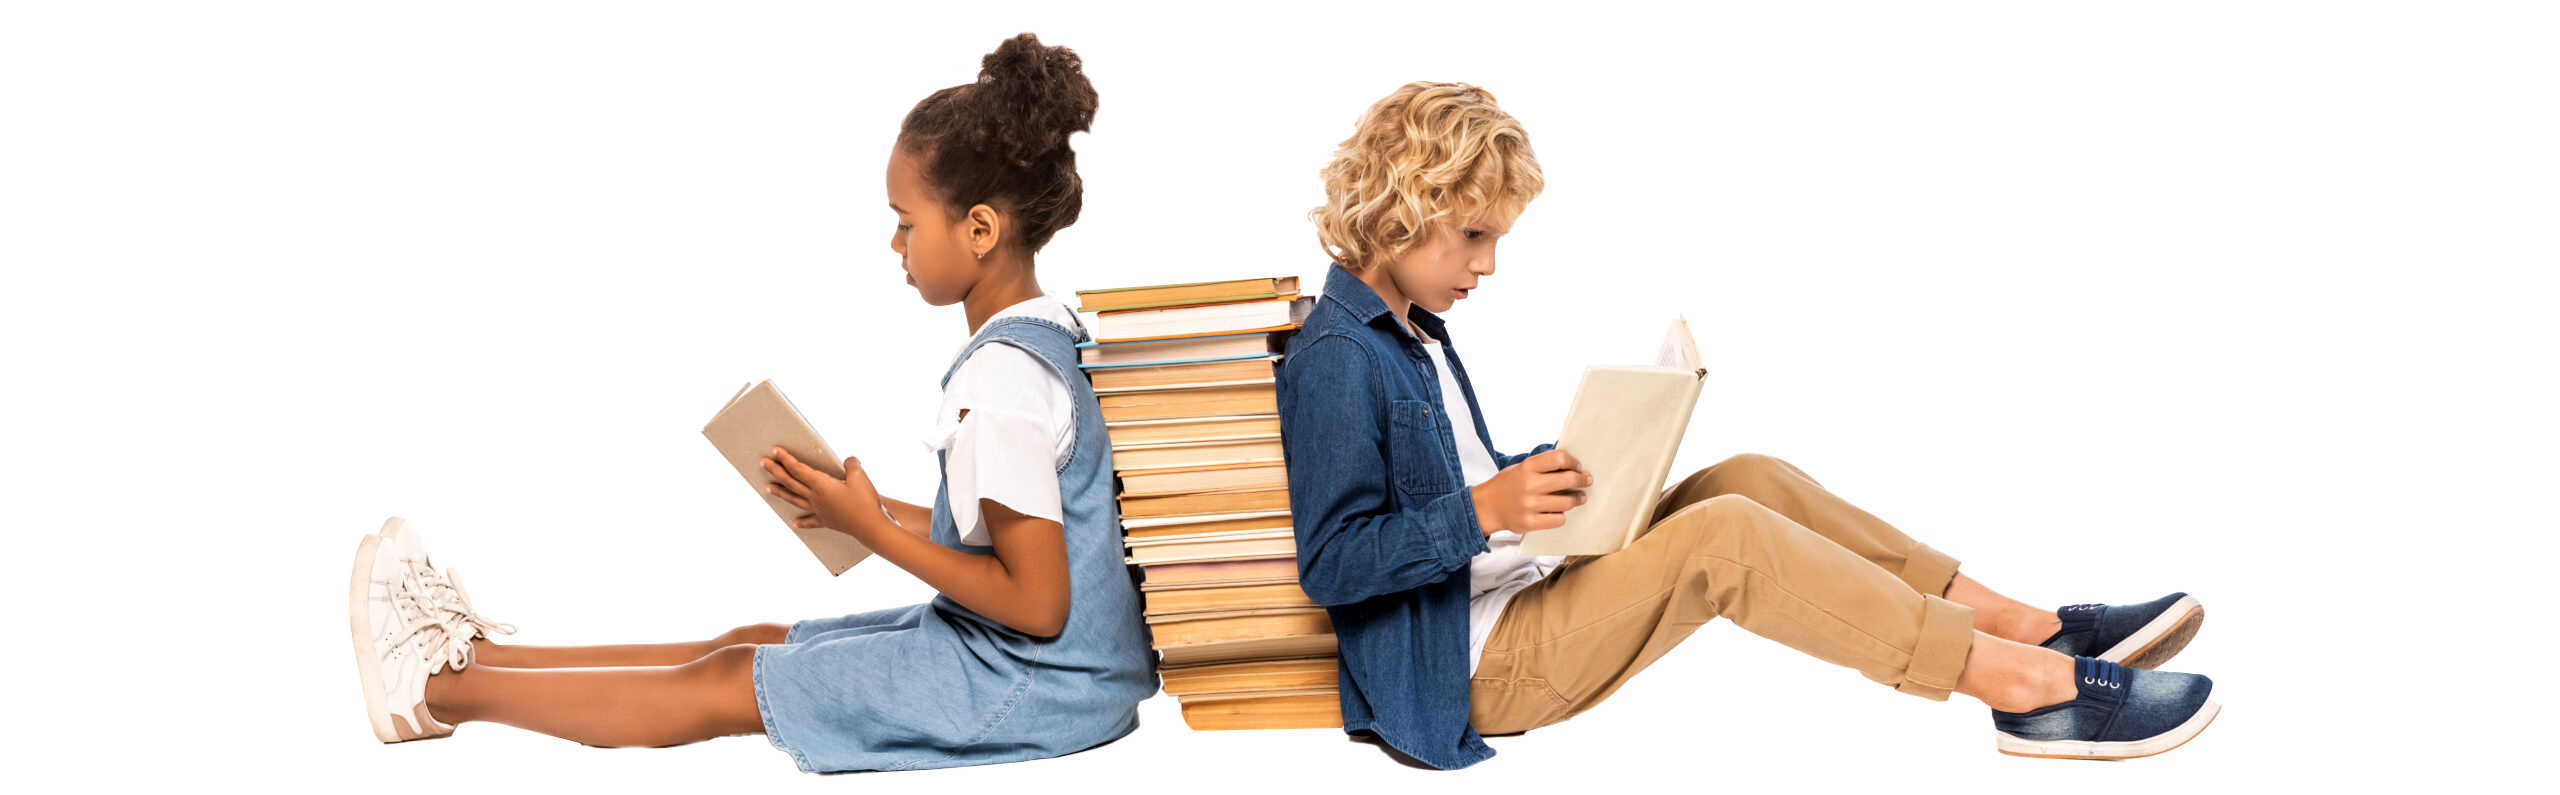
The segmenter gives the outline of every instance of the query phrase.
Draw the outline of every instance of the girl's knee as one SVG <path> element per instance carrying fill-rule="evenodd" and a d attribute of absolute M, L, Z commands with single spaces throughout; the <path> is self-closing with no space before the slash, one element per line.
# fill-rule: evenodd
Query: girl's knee
<path fill-rule="evenodd" d="M 743 644 L 781 644 L 787 641 L 790 625 L 777 623 L 763 623 L 737 627 L 722 634 L 713 640 L 714 647 L 724 647 Z"/>

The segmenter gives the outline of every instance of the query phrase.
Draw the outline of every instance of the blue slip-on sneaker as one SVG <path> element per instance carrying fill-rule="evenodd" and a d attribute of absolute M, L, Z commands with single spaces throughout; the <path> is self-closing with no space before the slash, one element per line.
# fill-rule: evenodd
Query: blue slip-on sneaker
<path fill-rule="evenodd" d="M 2086 656 L 2147 670 L 2159 667 L 2185 647 L 2199 629 L 2205 613 L 2199 601 L 2181 591 L 2147 603 L 2124 605 L 2083 604 L 2064 607 L 2057 611 L 2062 627 L 2040 646 L 2074 656 Z"/>
<path fill-rule="evenodd" d="M 1993 711 L 1998 751 L 2009 755 L 2069 759 L 2127 759 L 2151 756 L 2177 748 L 2204 730 L 2219 713 L 2219 703 L 2211 699 L 2212 680 L 2201 675 L 2133 669 L 2091 657 L 2076 657 L 2079 693 L 2076 699 L 2022 713 Z"/>

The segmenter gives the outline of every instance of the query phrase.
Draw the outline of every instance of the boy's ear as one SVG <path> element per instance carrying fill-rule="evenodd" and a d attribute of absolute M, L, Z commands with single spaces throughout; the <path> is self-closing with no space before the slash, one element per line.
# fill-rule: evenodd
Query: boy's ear
<path fill-rule="evenodd" d="M 969 246 L 974 257 L 981 260 L 1001 244 L 1003 235 L 1007 232 L 1003 215 L 987 205 L 981 204 L 971 207 L 966 216 L 966 232 L 969 237 Z"/>

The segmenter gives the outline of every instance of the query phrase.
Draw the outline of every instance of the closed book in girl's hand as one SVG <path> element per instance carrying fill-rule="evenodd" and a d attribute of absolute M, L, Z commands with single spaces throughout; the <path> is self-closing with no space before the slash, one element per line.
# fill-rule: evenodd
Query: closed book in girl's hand
<path fill-rule="evenodd" d="M 765 490 L 772 478 L 759 461 L 778 445 L 809 466 L 835 478 L 843 478 L 842 458 L 834 454 L 785 396 L 769 380 L 744 387 L 703 427 L 703 434 L 753 488 L 755 492 L 833 575 L 839 575 L 870 555 L 869 549 L 849 535 L 829 528 L 797 528 L 790 522 L 809 513 Z"/>

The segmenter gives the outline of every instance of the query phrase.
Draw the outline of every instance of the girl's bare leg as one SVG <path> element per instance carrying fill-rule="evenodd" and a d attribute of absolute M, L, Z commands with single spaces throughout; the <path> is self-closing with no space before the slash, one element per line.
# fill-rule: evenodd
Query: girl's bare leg
<path fill-rule="evenodd" d="M 488 666 L 484 660 L 460 671 L 446 670 L 429 678 L 426 691 L 427 709 L 437 721 L 456 724 L 472 721 L 496 722 L 596 746 L 665 746 L 730 735 L 761 733 L 763 728 L 753 687 L 754 644 L 725 646 L 682 665 L 601 668 L 521 669 Z"/>
<path fill-rule="evenodd" d="M 711 640 L 676 643 L 570 646 L 500 645 L 490 638 L 474 641 L 474 665 L 516 669 L 651 666 L 678 666 L 695 661 L 726 647 L 744 644 L 779 644 L 784 642 L 790 627 L 786 624 L 768 623 L 738 627 Z"/>
<path fill-rule="evenodd" d="M 2056 611 L 2031 606 L 1995 592 L 1960 571 L 1954 577 L 1942 598 L 1974 609 L 1974 626 L 1976 630 L 2002 639 L 2028 645 L 2039 644 L 2051 638 L 2061 625 Z"/>

